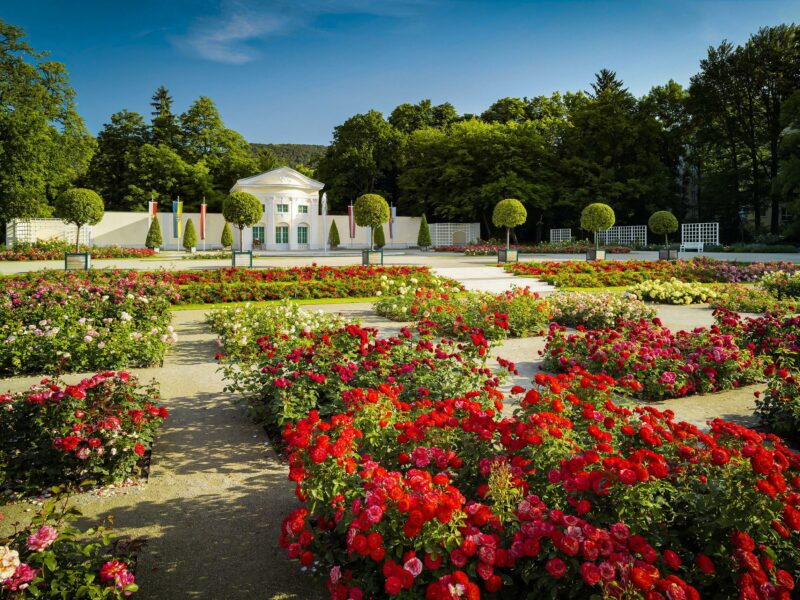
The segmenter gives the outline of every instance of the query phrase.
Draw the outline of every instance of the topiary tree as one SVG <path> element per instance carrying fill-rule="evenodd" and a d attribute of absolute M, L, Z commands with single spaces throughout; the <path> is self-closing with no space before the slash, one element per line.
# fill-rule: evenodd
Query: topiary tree
<path fill-rule="evenodd" d="M 604 231 L 612 227 L 615 222 L 615 214 L 612 208 L 606 204 L 600 203 L 593 203 L 584 208 L 581 214 L 580 224 L 582 229 L 596 233 L 600 231 Z M 599 239 L 595 235 L 595 250 L 599 248 Z"/>
<path fill-rule="evenodd" d="M 55 204 L 55 215 L 66 222 L 77 225 L 76 244 L 76 252 L 79 252 L 80 232 L 83 225 L 94 225 L 100 222 L 104 214 L 104 203 L 100 196 L 92 190 L 81 188 L 74 188 L 65 191 L 57 197 Z"/>
<path fill-rule="evenodd" d="M 527 211 L 522 203 L 516 199 L 504 199 L 497 204 L 493 212 L 492 219 L 494 225 L 500 227 L 505 227 L 507 230 L 507 249 L 510 249 L 510 231 L 515 227 L 524 224 L 527 218 Z"/>
<path fill-rule="evenodd" d="M 426 216 L 423 214 L 419 229 L 417 243 L 420 248 L 426 248 L 431 247 L 432 243 L 430 231 Z"/>
<path fill-rule="evenodd" d="M 331 226 L 329 231 L 328 242 L 329 246 L 333 249 L 337 248 L 340 244 L 340 239 L 337 225 L 335 220 L 332 220 Z"/>
<path fill-rule="evenodd" d="M 153 218 L 149 228 L 145 242 L 145 246 L 150 249 L 160 248 L 163 243 L 163 239 L 159 221 L 159 218 Z"/>
<path fill-rule="evenodd" d="M 669 249 L 669 242 L 668 235 L 678 230 L 679 224 L 677 219 L 670 211 L 657 211 L 651 215 L 648 221 L 649 228 L 656 234 L 665 236 L 665 249 Z"/>
<path fill-rule="evenodd" d="M 252 226 L 261 220 L 263 213 L 263 207 L 260 201 L 254 195 L 244 192 L 232 192 L 225 200 L 223 204 L 223 215 L 227 222 L 232 223 L 240 229 L 240 250 L 243 250 L 243 229 L 248 226 Z"/>
<path fill-rule="evenodd" d="M 185 230 L 183 240 L 183 247 L 188 251 L 197 246 L 197 235 L 193 223 L 193 219 L 188 219 Z"/>
<path fill-rule="evenodd" d="M 386 241 L 385 236 L 383 225 L 380 225 L 375 229 L 374 234 L 374 244 L 377 249 L 382 249 L 386 245 Z"/>
<path fill-rule="evenodd" d="M 231 247 L 233 243 L 233 237 L 229 222 L 225 222 L 221 236 L 220 242 L 222 246 L 226 249 Z"/>
<path fill-rule="evenodd" d="M 390 212 L 389 205 L 383 197 L 377 194 L 364 194 L 356 200 L 353 210 L 356 224 L 362 226 L 371 228 L 370 237 L 370 250 L 374 245 L 374 235 L 375 229 L 381 226 L 389 220 L 390 216 Z"/>

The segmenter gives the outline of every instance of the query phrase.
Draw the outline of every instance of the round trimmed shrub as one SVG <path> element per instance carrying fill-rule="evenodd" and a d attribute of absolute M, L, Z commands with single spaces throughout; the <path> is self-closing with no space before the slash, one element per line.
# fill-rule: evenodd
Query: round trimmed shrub
<path fill-rule="evenodd" d="M 606 204 L 602 203 L 592 203 L 583 209 L 581 214 L 580 225 L 582 229 L 595 233 L 609 229 L 615 224 L 615 214 L 612 208 Z M 595 247 L 598 248 L 598 241 L 595 236 Z"/>
<path fill-rule="evenodd" d="M 498 227 L 505 227 L 507 231 L 507 249 L 510 245 L 510 231 L 515 227 L 524 224 L 527 218 L 527 211 L 522 203 L 516 199 L 503 199 L 495 206 L 492 217 L 493 224 Z"/>
<path fill-rule="evenodd" d="M 263 213 L 263 207 L 260 201 L 254 195 L 244 192 L 232 192 L 225 200 L 223 204 L 223 215 L 226 221 L 232 223 L 240 229 L 240 250 L 243 250 L 243 229 L 248 226 L 252 226 L 261 220 Z"/>
<path fill-rule="evenodd" d="M 66 222 L 77 225 L 76 244 L 76 252 L 79 252 L 80 232 L 83 225 L 94 225 L 100 222 L 104 214 L 104 203 L 100 196 L 92 190 L 81 188 L 72 188 L 59 195 L 55 202 L 55 215 Z"/>
<path fill-rule="evenodd" d="M 390 219 L 390 209 L 388 204 L 384 198 L 377 194 L 364 194 L 356 200 L 353 210 L 356 224 L 363 227 L 371 227 L 371 232 L 370 247 L 372 248 L 374 244 L 375 230 L 380 227 Z"/>
<path fill-rule="evenodd" d="M 656 234 L 665 236 L 665 248 L 668 248 L 669 244 L 668 235 L 678 230 L 679 224 L 677 219 L 670 211 L 657 211 L 651 215 L 648 221 L 648 225 L 651 231 Z"/>

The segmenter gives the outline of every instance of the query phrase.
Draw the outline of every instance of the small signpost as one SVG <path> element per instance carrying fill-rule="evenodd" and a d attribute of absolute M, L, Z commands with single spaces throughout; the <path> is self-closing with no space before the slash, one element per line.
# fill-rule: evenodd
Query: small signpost
<path fill-rule="evenodd" d="M 91 264 L 91 254 L 87 251 L 82 253 L 65 253 L 65 271 L 77 270 L 82 271 L 89 271 Z"/>
<path fill-rule="evenodd" d="M 253 264 L 252 251 L 240 251 L 232 250 L 232 268 L 252 268 Z"/>

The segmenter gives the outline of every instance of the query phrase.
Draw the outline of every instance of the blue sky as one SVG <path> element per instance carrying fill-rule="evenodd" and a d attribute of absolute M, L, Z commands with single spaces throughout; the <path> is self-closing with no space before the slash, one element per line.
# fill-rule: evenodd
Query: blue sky
<path fill-rule="evenodd" d="M 149 114 L 149 97 L 161 83 L 170 88 L 178 113 L 200 94 L 215 100 L 226 123 L 254 142 L 329 143 L 333 127 L 351 115 L 375 108 L 387 114 L 398 104 L 429 98 L 435 103 L 450 101 L 460 113 L 480 113 L 496 99 L 507 96 L 534 96 L 558 91 L 586 89 L 598 69 L 614 69 L 636 96 L 672 78 L 686 85 L 708 47 L 726 39 L 739 44 L 761 26 L 796 21 L 800 15 L 800 0 L 709 1 L 705 0 L 580 1 L 378 0 L 141 0 L 134 2 L 99 0 L 4 0 L 0 5 L 0 17 L 25 29 L 34 48 L 52 51 L 52 58 L 66 63 L 78 95 L 79 110 L 91 131 L 96 133 L 113 113 L 123 108 Z"/>

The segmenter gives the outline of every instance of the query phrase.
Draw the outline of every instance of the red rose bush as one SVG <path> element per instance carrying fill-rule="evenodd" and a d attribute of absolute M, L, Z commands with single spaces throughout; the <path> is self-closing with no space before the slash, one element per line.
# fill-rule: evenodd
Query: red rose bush
<path fill-rule="evenodd" d="M 544 358 L 543 369 L 555 372 L 566 372 L 577 366 L 598 374 L 605 374 L 631 385 L 630 393 L 648 401 L 730 389 L 759 380 L 759 363 L 750 348 L 738 346 L 732 334 L 724 332 L 717 326 L 673 333 L 655 318 L 650 321 L 618 321 L 616 328 L 569 331 L 563 326 L 551 324 L 546 346 L 542 353 Z"/>
<path fill-rule="evenodd" d="M 97 374 L 72 386 L 47 380 L 25 392 L 0 395 L 0 487 L 24 491 L 36 491 L 57 484 L 77 484 L 86 480 L 104 484 L 120 481 L 137 474 L 142 461 L 167 413 L 166 409 L 155 404 L 159 394 L 154 386 L 141 386 L 135 378 L 124 372 L 106 372 Z"/>

